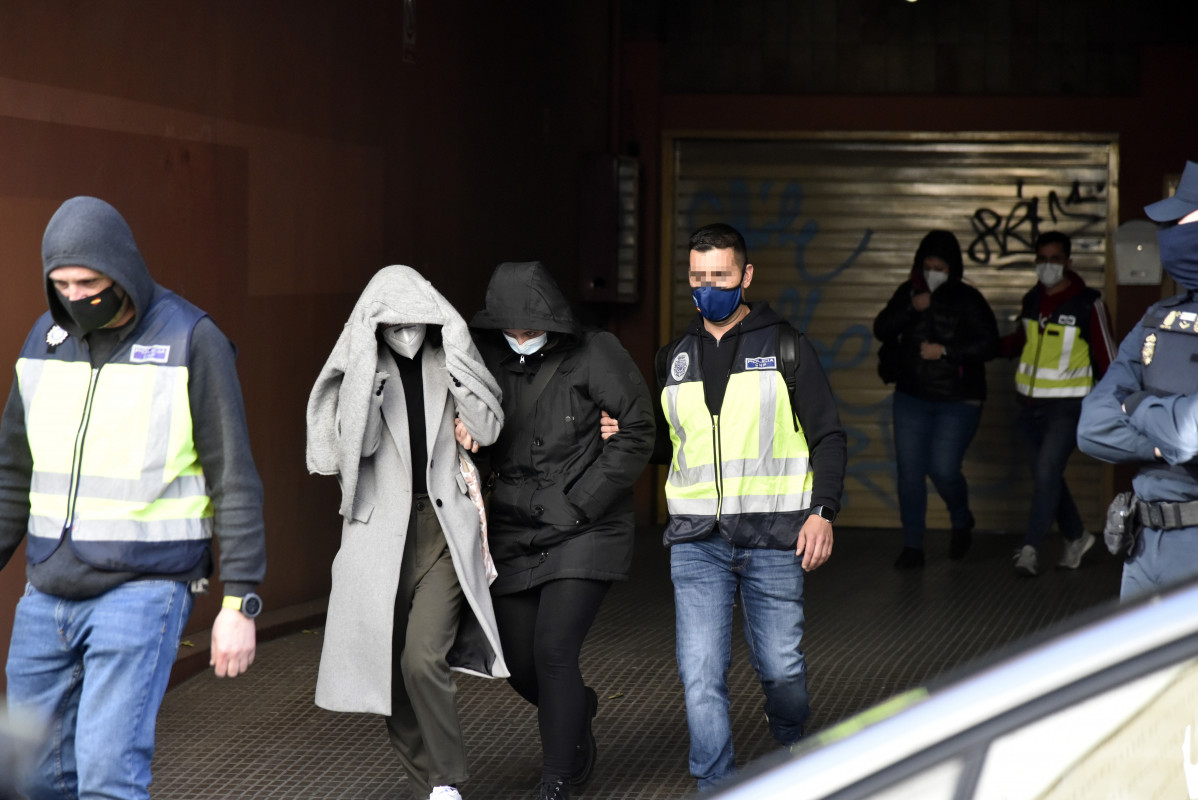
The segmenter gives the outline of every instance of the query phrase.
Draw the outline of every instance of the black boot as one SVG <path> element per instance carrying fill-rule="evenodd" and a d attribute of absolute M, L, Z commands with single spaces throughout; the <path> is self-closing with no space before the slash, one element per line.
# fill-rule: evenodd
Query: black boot
<path fill-rule="evenodd" d="M 922 548 L 904 547 L 900 554 L 894 563 L 894 568 L 902 570 L 918 568 L 923 568 L 925 561 Z"/>
<path fill-rule="evenodd" d="M 538 800 L 569 800 L 570 794 L 570 785 L 565 779 L 550 777 L 546 777 L 542 779 L 539 790 Z"/>
<path fill-rule="evenodd" d="M 951 534 L 949 556 L 951 560 L 959 560 L 963 559 L 971 547 L 972 541 L 972 528 L 954 528 Z"/>
<path fill-rule="evenodd" d="M 569 784 L 578 785 L 587 781 L 592 774 L 597 754 L 597 744 L 593 733 L 592 722 L 597 713 L 597 707 L 598 701 L 596 692 L 591 687 L 585 687 L 586 699 L 586 708 L 585 727 L 582 741 L 578 747 L 574 769 L 569 778 Z"/>

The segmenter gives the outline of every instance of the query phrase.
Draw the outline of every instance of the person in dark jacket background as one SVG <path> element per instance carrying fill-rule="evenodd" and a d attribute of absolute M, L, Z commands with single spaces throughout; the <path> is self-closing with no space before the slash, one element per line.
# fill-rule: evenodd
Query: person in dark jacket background
<path fill-rule="evenodd" d="M 897 343 L 897 382 L 892 404 L 899 504 L 904 546 L 894 566 L 899 569 L 916 568 L 924 564 L 923 538 L 926 521 L 927 493 L 925 476 L 929 476 L 949 510 L 952 535 L 949 554 L 952 559 L 962 559 L 970 547 L 974 518 L 969 508 L 967 483 L 962 468 L 964 454 L 976 432 L 986 394 L 985 362 L 996 355 L 999 340 L 995 315 L 979 291 L 963 282 L 963 264 L 959 242 L 950 231 L 932 230 L 920 242 L 908 280 L 900 285 L 874 322 L 874 334 L 880 341 Z"/>
<path fill-rule="evenodd" d="M 498 575 L 491 588 L 510 685 L 537 708 L 544 760 L 540 797 L 566 800 L 570 786 L 588 779 L 597 753 L 590 726 L 597 709 L 597 693 L 584 684 L 578 662 L 583 641 L 611 582 L 629 578 L 634 530 L 631 488 L 646 464 L 654 443 L 655 425 L 648 388 L 630 356 L 612 333 L 582 330 L 549 272 L 540 262 L 500 263 L 487 286 L 486 306 L 471 322 L 481 354 L 503 390 L 504 428 L 497 442 L 479 454 L 488 457 L 493 476 L 489 523 L 490 544 Z M 600 435 L 600 414 L 605 411 L 621 421 L 621 433 L 604 442 Z M 469 449 L 473 442 L 462 432 L 459 442 Z"/>

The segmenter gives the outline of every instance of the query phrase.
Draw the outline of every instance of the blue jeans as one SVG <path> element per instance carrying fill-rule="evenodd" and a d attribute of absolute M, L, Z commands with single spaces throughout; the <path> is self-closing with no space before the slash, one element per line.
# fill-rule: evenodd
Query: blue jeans
<path fill-rule="evenodd" d="M 739 587 L 751 662 L 765 693 L 765 710 L 772 736 L 785 747 L 799 741 L 809 710 L 805 663 L 800 646 L 804 625 L 802 590 L 804 573 L 793 551 L 736 547 L 716 534 L 705 540 L 675 544 L 671 548 L 671 575 L 675 589 L 677 658 L 684 688 L 690 743 L 689 767 L 701 790 L 707 790 L 735 772 L 727 681 L 731 655 L 731 632 L 735 593 Z"/>
<path fill-rule="evenodd" d="M 1080 538 L 1084 531 L 1084 525 L 1064 478 L 1064 472 L 1077 440 L 1077 429 L 1081 411 L 1081 398 L 1048 401 L 1022 407 L 1019 416 L 1020 426 L 1029 448 L 1034 486 L 1032 501 L 1024 543 L 1039 549 L 1054 520 L 1064 538 L 1071 541 Z"/>
<path fill-rule="evenodd" d="M 17 606 L 7 668 L 9 705 L 11 709 L 36 716 L 47 723 L 49 736 L 44 752 L 20 782 L 30 800 L 77 798 L 148 799 L 156 717 L 178 649 L 181 632 L 194 604 L 187 585 L 174 580 L 131 581 L 94 598 L 66 599 L 42 593 L 29 585 Z"/>
<path fill-rule="evenodd" d="M 981 405 L 962 401 L 926 401 L 896 390 L 893 396 L 893 420 L 900 514 L 905 547 L 922 548 L 926 521 L 927 497 L 926 477 L 930 477 L 937 491 L 945 502 L 953 529 L 967 529 L 973 526 L 974 520 L 969 508 L 967 482 L 962 470 L 964 455 L 977 430 L 981 414 Z"/>

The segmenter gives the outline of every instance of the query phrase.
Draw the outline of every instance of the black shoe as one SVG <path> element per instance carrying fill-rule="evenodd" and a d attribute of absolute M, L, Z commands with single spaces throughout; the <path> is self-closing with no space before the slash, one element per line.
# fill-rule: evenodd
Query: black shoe
<path fill-rule="evenodd" d="M 538 800 L 569 800 L 570 794 L 570 787 L 566 780 L 553 778 L 543 778 L 540 785 L 539 791 Z"/>
<path fill-rule="evenodd" d="M 972 541 L 972 528 L 964 528 L 960 529 L 954 528 L 951 534 L 949 553 L 950 560 L 962 560 L 971 547 Z"/>
<path fill-rule="evenodd" d="M 593 733 L 592 722 L 597 713 L 598 698 L 596 692 L 591 687 L 585 687 L 586 697 L 586 709 L 585 728 L 582 741 L 578 747 L 574 768 L 569 778 L 569 784 L 578 785 L 586 782 L 592 774 L 597 754 L 597 744 Z"/>
<path fill-rule="evenodd" d="M 924 553 L 922 548 L 904 547 L 902 551 L 894 563 L 894 567 L 901 570 L 919 568 L 924 567 Z"/>

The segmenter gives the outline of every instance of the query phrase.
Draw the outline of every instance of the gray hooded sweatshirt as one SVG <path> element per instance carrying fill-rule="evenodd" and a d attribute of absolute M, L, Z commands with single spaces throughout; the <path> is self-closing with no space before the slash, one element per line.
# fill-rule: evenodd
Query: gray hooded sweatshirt
<path fill-rule="evenodd" d="M 191 337 L 188 387 L 194 442 L 215 509 L 214 534 L 220 541 L 223 593 L 241 597 L 264 578 L 265 558 L 262 487 L 250 452 L 244 407 L 235 365 L 235 349 L 209 317 L 199 320 Z M 82 335 L 49 276 L 54 269 L 67 266 L 84 266 L 109 277 L 129 296 L 135 311 L 133 319 L 117 328 L 103 328 L 82 336 L 94 368 L 102 368 L 123 341 L 138 331 L 144 312 L 168 291 L 154 282 L 139 252 L 129 226 L 114 207 L 95 197 L 75 197 L 64 203 L 50 220 L 43 238 L 43 271 L 49 309 L 35 324 L 28 337 L 43 341 L 54 324 L 71 336 Z M 0 424 L 0 568 L 6 564 L 28 530 L 29 492 L 33 465 L 19 385 L 15 378 Z M 129 580 L 155 578 L 189 581 L 207 576 L 213 570 L 211 553 L 185 575 L 148 575 L 95 569 L 78 558 L 67 534 L 47 561 L 27 565 L 27 578 L 39 591 L 61 597 L 80 598 L 96 596 Z"/>

